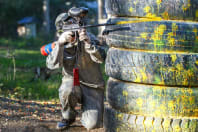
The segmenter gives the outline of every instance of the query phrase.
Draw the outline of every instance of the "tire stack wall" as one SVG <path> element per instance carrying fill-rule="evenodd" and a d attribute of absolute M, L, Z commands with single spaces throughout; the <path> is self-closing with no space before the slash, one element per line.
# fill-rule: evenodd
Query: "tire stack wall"
<path fill-rule="evenodd" d="M 108 106 L 105 107 L 104 122 L 106 132 L 126 132 L 131 131 L 136 132 L 147 131 L 145 132 L 162 131 L 194 132 L 198 131 L 198 22 L 198 0 L 106 0 L 106 9 L 108 14 L 113 17 L 109 18 L 109 22 L 114 23 L 121 21 L 125 23 L 130 20 L 130 23 L 121 25 L 107 26 L 105 29 L 107 43 L 110 47 L 107 54 L 105 68 L 106 74 L 110 77 L 107 86 L 107 96 Z M 157 19 L 155 18 L 161 18 L 162 20 Z"/>

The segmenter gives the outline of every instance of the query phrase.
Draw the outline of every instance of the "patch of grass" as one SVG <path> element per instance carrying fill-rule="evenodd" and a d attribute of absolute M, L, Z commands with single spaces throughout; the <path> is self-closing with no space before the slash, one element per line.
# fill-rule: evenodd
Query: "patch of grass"
<path fill-rule="evenodd" d="M 34 72 L 36 67 L 46 67 L 46 57 L 42 56 L 40 53 L 40 46 L 39 46 L 32 48 L 24 45 L 25 42 L 31 40 L 17 40 L 16 42 L 13 40 L 8 40 L 0 38 L 0 95 L 6 96 L 7 97 L 11 97 L 23 99 L 27 99 L 44 100 L 58 99 L 58 89 L 61 83 L 62 75 L 60 74 L 56 75 L 52 75 L 48 80 L 45 80 L 41 78 L 35 78 L 35 74 Z M 105 82 L 107 82 L 108 78 L 105 74 L 104 68 L 104 64 L 101 65 L 101 66 Z M 16 72 L 14 72 L 14 65 L 15 67 Z M 20 47 L 21 48 L 16 48 L 16 47 Z"/>
<path fill-rule="evenodd" d="M 55 75 L 48 80 L 39 79 L 35 79 L 35 75 L 32 68 L 28 70 L 26 69 L 24 70 L 18 69 L 16 73 L 16 77 L 14 80 L 13 75 L 13 70 L 10 68 L 5 69 L 5 71 L 0 73 L 0 80 L 1 84 L 0 86 L 1 92 L 0 94 L 9 97 L 13 97 L 23 99 L 41 99 L 45 100 L 52 99 L 57 99 L 58 97 L 58 88 L 61 82 L 61 75 Z"/>
<path fill-rule="evenodd" d="M 0 81 L 2 81 L 1 88 L 1 95 L 3 95 L 7 97 L 11 97 L 23 99 L 30 99 L 43 100 L 58 99 L 58 88 L 60 84 L 60 82 L 61 78 L 57 76 L 56 75 L 57 80 L 50 80 L 46 81 L 42 80 L 31 80 L 29 74 L 30 73 L 24 73 L 29 75 L 26 75 L 27 78 L 28 77 L 29 79 L 24 78 L 25 76 L 25 75 L 24 75 L 21 76 L 16 78 L 16 80 L 9 80 L 5 79 Z M 21 81 L 19 80 L 22 79 Z"/>
<path fill-rule="evenodd" d="M 12 50 L 12 55 L 10 56 L 14 55 L 17 68 L 18 67 L 31 68 L 39 66 L 45 66 L 45 58 L 47 57 L 42 56 L 40 53 L 39 49 L 37 50 L 27 50 L 21 49 L 19 50 Z M 6 58 L 8 50 L 4 49 L 3 48 L 0 52 L 1 59 L 0 60 L 0 64 L 4 64 L 2 65 L 5 66 L 5 67 L 12 64 L 12 59 Z"/>
<path fill-rule="evenodd" d="M 45 65 L 46 57 L 45 57 L 40 54 L 40 50 L 24 49 L 17 49 L 9 51 L 7 48 L 1 48 L 0 51 L 0 95 L 2 95 L 7 97 L 11 97 L 23 99 L 37 99 L 41 100 L 58 99 L 58 88 L 61 82 L 61 75 L 53 75 L 49 80 L 37 79 L 35 77 L 35 67 L 46 67 Z M 14 71 L 14 62 L 16 67 L 16 72 L 15 74 Z M 13 62 L 13 55 L 15 56 Z M 16 75 L 14 79 L 14 74 Z"/>
<path fill-rule="evenodd" d="M 34 38 L 19 38 L 15 39 L 7 38 L 0 38 L 0 46 L 2 47 L 6 47 L 14 49 L 16 48 L 31 49 L 37 49 L 41 47 L 41 46 L 46 44 L 50 42 L 53 42 L 53 38 L 54 38 L 53 34 L 49 34 L 48 36 L 40 34 L 39 33 L 38 37 Z"/>

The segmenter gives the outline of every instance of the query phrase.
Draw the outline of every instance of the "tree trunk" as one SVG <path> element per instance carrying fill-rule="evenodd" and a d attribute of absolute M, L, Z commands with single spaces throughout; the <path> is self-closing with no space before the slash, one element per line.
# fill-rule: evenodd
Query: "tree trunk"
<path fill-rule="evenodd" d="M 104 9 L 103 4 L 104 6 L 104 0 L 98 0 L 98 19 L 100 23 L 100 19 L 103 19 Z"/>
<path fill-rule="evenodd" d="M 44 29 L 45 32 L 48 33 L 49 33 L 50 29 L 50 10 L 49 1 L 51 0 L 43 0 L 43 5 L 44 19 L 43 23 Z"/>
<path fill-rule="evenodd" d="M 98 23 L 100 23 L 104 22 L 103 18 L 104 12 L 104 0 L 98 0 Z M 99 32 L 98 33 L 100 34 L 102 30 L 103 27 L 99 27 L 98 30 Z"/>

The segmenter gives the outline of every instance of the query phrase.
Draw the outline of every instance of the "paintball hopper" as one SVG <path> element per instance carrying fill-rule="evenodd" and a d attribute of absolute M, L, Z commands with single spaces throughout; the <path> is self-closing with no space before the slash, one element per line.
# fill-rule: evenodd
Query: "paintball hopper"
<path fill-rule="evenodd" d="M 69 9 L 68 14 L 68 16 L 75 18 L 82 18 L 87 15 L 88 11 L 88 8 L 82 7 L 76 8 L 78 7 L 71 7 L 73 8 Z"/>

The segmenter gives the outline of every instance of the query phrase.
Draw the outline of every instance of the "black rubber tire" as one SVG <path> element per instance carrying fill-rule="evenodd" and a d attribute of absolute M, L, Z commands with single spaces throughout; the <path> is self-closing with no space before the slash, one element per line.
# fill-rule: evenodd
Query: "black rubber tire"
<path fill-rule="evenodd" d="M 120 81 L 110 78 L 108 82 L 107 89 L 107 100 L 111 107 L 119 111 L 127 113 L 142 115 L 146 116 L 167 117 L 198 117 L 198 87 L 189 88 L 181 87 L 155 86 L 157 85 L 146 85 L 134 83 L 129 83 L 121 81 Z"/>
<path fill-rule="evenodd" d="M 135 115 L 122 113 L 115 110 L 109 107 L 107 107 L 105 108 L 104 119 L 104 123 L 105 131 L 108 132 L 153 132 L 153 131 L 160 132 L 171 132 L 175 131 L 180 132 L 197 132 L 198 130 L 198 119 L 196 118 L 192 119 L 184 118 L 163 118 L 151 117 L 147 117 L 139 115 Z"/>
<path fill-rule="evenodd" d="M 198 86 L 198 53 L 191 53 L 187 54 L 175 52 L 176 53 L 168 52 L 155 52 L 131 50 L 120 49 L 114 48 L 110 48 L 108 51 L 105 66 L 105 70 L 107 75 L 116 79 L 126 81 L 134 82 L 138 83 L 155 84 L 159 85 L 180 86 Z"/>
<path fill-rule="evenodd" d="M 156 51 L 173 51 L 194 52 L 198 52 L 198 23 L 189 22 L 169 21 L 154 21 L 152 22 L 142 22 L 127 24 L 117 25 L 111 26 L 107 26 L 104 33 L 107 33 L 106 38 L 107 44 L 111 47 L 115 47 L 131 49 L 149 50 Z M 145 19 L 123 18 L 113 18 L 109 20 L 109 22 L 114 23 L 121 21 L 140 21 Z"/>
<path fill-rule="evenodd" d="M 169 19 L 172 20 L 190 20 L 197 21 L 198 19 L 197 8 L 198 10 L 198 1 L 196 0 L 104 0 L 106 1 L 105 6 L 106 4 L 106 10 L 108 14 L 115 16 L 130 17 L 130 16 L 135 17 L 152 17 L 150 18 L 160 17 L 167 20 Z"/>

